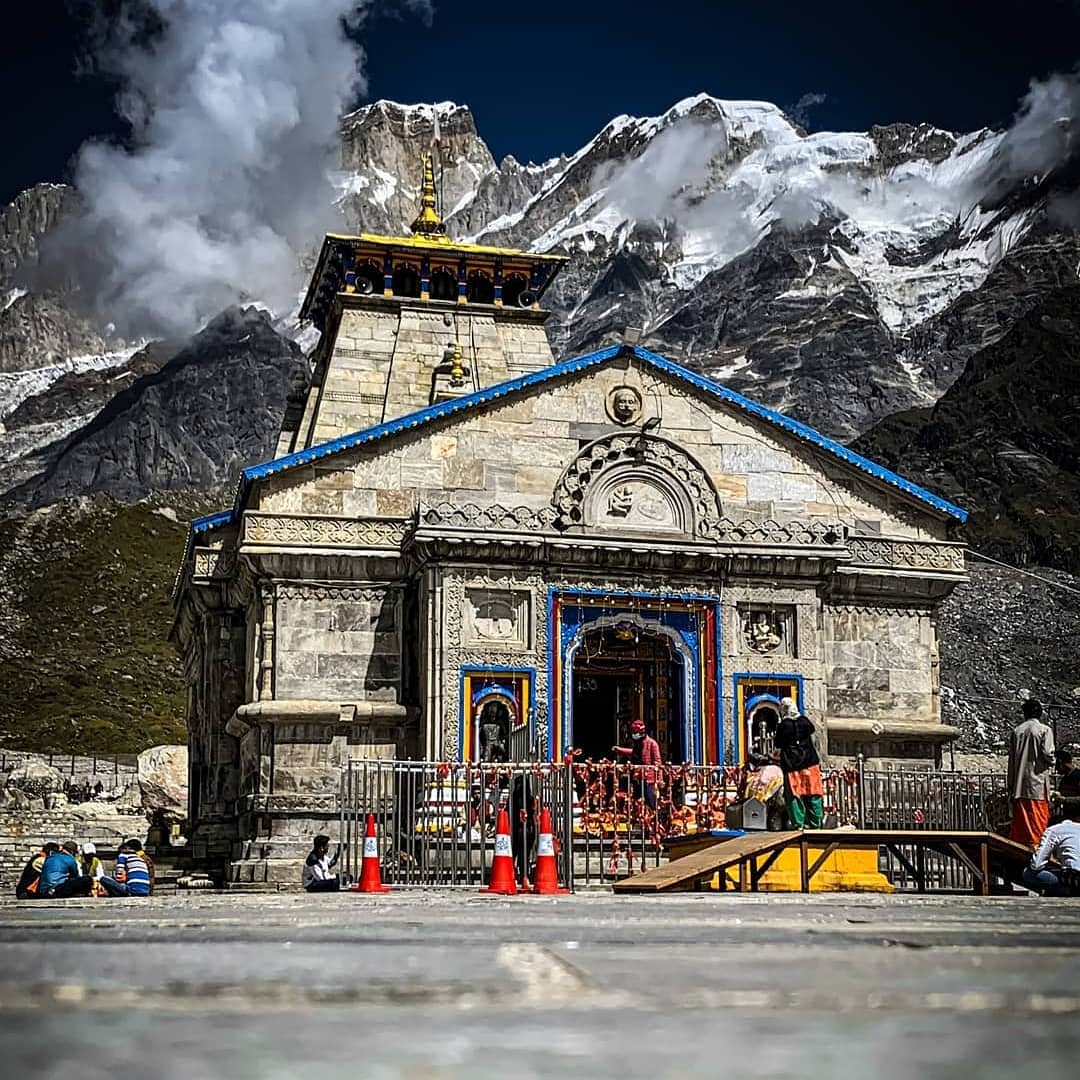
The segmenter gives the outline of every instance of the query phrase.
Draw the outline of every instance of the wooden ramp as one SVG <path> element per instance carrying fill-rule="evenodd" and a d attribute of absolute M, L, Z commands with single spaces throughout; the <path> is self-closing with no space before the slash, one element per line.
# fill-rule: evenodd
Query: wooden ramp
<path fill-rule="evenodd" d="M 732 839 L 724 839 L 677 857 L 668 863 L 614 883 L 614 892 L 629 894 L 702 889 L 715 873 L 737 866 L 740 891 L 756 891 L 760 878 L 772 866 L 780 852 L 790 847 L 800 850 L 801 890 L 808 893 L 812 877 L 835 851 L 887 848 L 914 878 L 919 892 L 925 891 L 925 851 L 935 851 L 959 861 L 971 874 L 974 891 L 989 895 L 991 872 L 1015 881 L 1031 854 L 1029 849 L 995 833 L 978 831 L 890 830 L 825 830 L 748 833 Z M 810 846 L 825 849 L 810 863 Z"/>
<path fill-rule="evenodd" d="M 717 872 L 733 866 L 745 867 L 758 858 L 779 851 L 802 836 L 800 831 L 755 832 L 719 841 L 644 872 L 614 883 L 613 888 L 616 893 L 651 893 L 667 891 L 682 891 L 698 889 Z M 763 866 L 758 872 L 763 874 L 767 866 Z"/>

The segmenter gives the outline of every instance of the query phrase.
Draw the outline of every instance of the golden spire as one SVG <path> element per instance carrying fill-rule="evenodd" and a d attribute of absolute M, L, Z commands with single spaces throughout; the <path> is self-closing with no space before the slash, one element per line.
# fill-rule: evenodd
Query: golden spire
<path fill-rule="evenodd" d="M 411 226 L 411 231 L 416 234 L 432 237 L 445 237 L 446 229 L 436 209 L 436 198 L 432 155 L 426 151 L 423 155 L 423 179 L 421 209 Z"/>

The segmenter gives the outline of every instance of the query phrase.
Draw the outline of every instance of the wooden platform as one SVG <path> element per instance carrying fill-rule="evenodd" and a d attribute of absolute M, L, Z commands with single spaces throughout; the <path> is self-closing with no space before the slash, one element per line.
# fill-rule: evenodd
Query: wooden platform
<path fill-rule="evenodd" d="M 957 860 L 971 872 L 974 891 L 989 895 L 991 871 L 1010 880 L 1018 876 L 1031 854 L 1029 849 L 995 833 L 977 831 L 889 830 L 840 830 L 753 832 L 701 846 L 695 841 L 672 845 L 673 851 L 681 847 L 688 853 L 674 856 L 668 863 L 614 883 L 614 892 L 626 894 L 700 890 L 719 872 L 737 867 L 740 891 L 757 891 L 758 883 L 784 849 L 798 848 L 800 855 L 801 891 L 809 892 L 812 877 L 835 851 L 887 848 L 915 879 L 919 892 L 925 891 L 925 851 L 935 851 Z M 810 863 L 810 845 L 825 849 Z M 904 848 L 913 849 L 914 861 L 905 853 Z"/>

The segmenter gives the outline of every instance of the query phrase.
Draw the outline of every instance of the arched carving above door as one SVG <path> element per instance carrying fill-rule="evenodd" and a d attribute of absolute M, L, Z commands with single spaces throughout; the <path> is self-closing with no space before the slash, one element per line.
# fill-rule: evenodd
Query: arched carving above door
<path fill-rule="evenodd" d="M 696 538 L 710 538 L 718 535 L 721 517 L 720 501 L 704 469 L 684 450 L 665 439 L 633 431 L 606 436 L 584 447 L 562 475 L 552 495 L 557 516 L 555 524 L 560 529 L 592 529 L 619 532 L 678 534 Z"/>

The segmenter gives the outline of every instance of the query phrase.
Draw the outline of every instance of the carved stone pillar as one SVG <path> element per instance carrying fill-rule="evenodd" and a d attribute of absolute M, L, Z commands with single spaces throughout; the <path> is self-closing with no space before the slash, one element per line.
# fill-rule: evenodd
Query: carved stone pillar
<path fill-rule="evenodd" d="M 275 589 L 273 583 L 265 582 L 261 584 L 260 593 L 262 604 L 261 647 L 261 663 L 259 693 L 259 701 L 273 700 L 274 640 L 275 636 L 274 613 Z"/>

